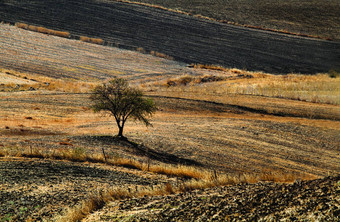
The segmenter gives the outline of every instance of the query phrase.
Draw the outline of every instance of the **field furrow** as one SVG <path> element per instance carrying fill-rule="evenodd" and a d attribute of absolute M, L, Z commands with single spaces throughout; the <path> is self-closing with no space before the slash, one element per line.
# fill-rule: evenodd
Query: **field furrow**
<path fill-rule="evenodd" d="M 135 49 L 139 47 L 149 52 L 154 51 L 165 54 L 183 62 L 190 63 L 215 64 L 251 70 L 258 70 L 273 73 L 289 73 L 293 72 L 306 73 L 326 72 L 330 70 L 339 68 L 340 52 L 340 43 L 336 42 L 299 37 L 259 30 L 249 29 L 197 18 L 186 15 L 144 6 L 112 1 L 94 1 L 88 0 L 79 2 L 75 1 L 38 1 L 33 4 L 16 1 L 4 1 L 0 6 L 0 19 L 14 23 L 19 22 L 36 25 L 58 30 L 68 31 L 77 36 L 83 35 L 102 39 L 110 44 Z"/>

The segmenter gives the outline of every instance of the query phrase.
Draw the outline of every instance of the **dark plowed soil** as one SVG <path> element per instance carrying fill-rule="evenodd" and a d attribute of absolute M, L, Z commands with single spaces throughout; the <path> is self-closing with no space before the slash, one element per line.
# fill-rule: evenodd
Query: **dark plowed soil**
<path fill-rule="evenodd" d="M 158 196 L 154 197 L 147 197 L 114 202 L 108 205 L 100 211 L 95 213 L 89 217 L 87 221 L 181 221 L 291 221 L 339 221 L 340 217 L 340 176 L 309 181 L 296 182 L 292 184 L 262 183 L 254 184 L 243 184 L 235 186 L 210 189 L 191 192 L 163 197 Z"/>
<path fill-rule="evenodd" d="M 340 52 L 340 43 L 327 41 L 310 39 L 238 27 L 202 19 L 194 18 L 190 16 L 148 7 L 111 1 L 97 1 L 91 0 L 63 1 L 59 0 L 29 1 L 5 0 L 0 3 L 0 20 L 12 22 L 23 22 L 54 29 L 68 31 L 76 35 L 82 35 L 101 38 L 110 44 L 120 45 L 130 49 L 141 47 L 148 51 L 154 50 L 166 54 L 186 63 L 218 64 L 230 67 L 244 68 L 250 70 L 260 70 L 272 73 L 283 73 L 296 72 L 307 73 L 326 72 L 332 69 L 339 68 Z"/>
<path fill-rule="evenodd" d="M 282 1 L 268 0 L 221 0 L 217 1 L 195 0 L 188 1 L 178 0 L 133 0 L 135 1 L 164 6 L 173 9 L 177 9 L 197 15 L 207 16 L 214 19 L 234 22 L 240 24 L 256 26 L 278 30 L 285 30 L 292 32 L 334 38 L 340 40 L 340 2 L 336 0 L 318 1 L 320 0 L 286 0 Z"/>
<path fill-rule="evenodd" d="M 21 160 L 9 159 L 11 160 L 0 159 L 0 221 L 24 221 L 30 218 L 38 221 L 51 219 L 54 215 L 59 213 L 67 207 L 70 207 L 89 197 L 92 193 L 103 190 L 116 186 L 155 185 L 159 183 L 159 181 L 145 178 L 129 173 L 116 170 L 112 168 L 101 168 L 95 165 L 45 160 Z"/>

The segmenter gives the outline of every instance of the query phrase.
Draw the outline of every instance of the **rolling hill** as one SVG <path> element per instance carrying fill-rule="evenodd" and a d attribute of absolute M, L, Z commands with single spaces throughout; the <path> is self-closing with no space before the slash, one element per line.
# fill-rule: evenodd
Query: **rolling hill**
<path fill-rule="evenodd" d="M 340 93 L 340 78 L 335 70 L 327 74 L 307 75 L 296 74 L 280 75 L 207 65 L 189 65 L 185 62 L 215 63 L 257 70 L 269 70 L 280 73 L 295 70 L 312 73 L 338 67 L 339 43 L 237 27 L 150 7 L 104 0 L 46 1 L 31 1 L 5 0 L 0 2 L 0 19 L 12 22 L 23 22 L 71 33 L 71 39 L 29 31 L 7 24 L 0 25 L 0 221 L 110 221 L 114 220 L 137 221 L 258 220 L 272 221 L 281 220 L 316 220 L 339 221 L 339 215 Z M 114 136 L 117 130 L 112 116 L 91 111 L 89 96 L 94 87 L 113 77 L 126 78 L 132 86 L 140 89 L 157 104 L 158 110 L 151 120 L 153 127 L 147 127 L 129 120 L 125 129 L 127 140 L 118 139 Z M 76 40 L 82 35 L 105 39 L 104 45 L 92 44 Z M 151 50 L 153 55 L 171 55 L 176 61 L 150 55 Z M 134 49 L 140 52 L 120 48 Z"/>
<path fill-rule="evenodd" d="M 130 49 L 143 48 L 146 52 L 153 51 L 165 54 L 185 63 L 217 64 L 229 67 L 233 67 L 250 70 L 258 70 L 273 73 L 308 73 L 327 72 L 332 69 L 338 69 L 340 65 L 340 43 L 281 34 L 259 30 L 245 28 L 221 23 L 155 8 L 132 4 L 113 1 L 95 1 L 91 0 L 77 1 L 11 1 L 5 0 L 0 3 L 0 19 L 9 22 L 22 22 L 53 29 L 71 32 L 71 35 L 96 37 L 105 40 L 106 44 L 124 47 Z"/>

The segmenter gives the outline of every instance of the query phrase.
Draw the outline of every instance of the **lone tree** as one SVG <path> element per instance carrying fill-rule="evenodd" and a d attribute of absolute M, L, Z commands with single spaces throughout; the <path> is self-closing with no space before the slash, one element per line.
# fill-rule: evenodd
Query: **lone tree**
<path fill-rule="evenodd" d="M 124 126 L 128 118 L 132 118 L 139 121 L 143 122 L 147 126 L 151 125 L 147 117 L 151 117 L 152 115 L 157 109 L 153 100 L 149 99 L 143 97 L 143 93 L 139 90 L 129 87 L 128 83 L 125 79 L 119 78 L 115 78 L 101 85 L 96 87 L 93 91 L 93 93 L 90 97 L 93 103 L 92 107 L 95 112 L 104 111 L 109 111 L 114 117 L 118 127 L 119 131 L 117 136 L 124 139 L 123 132 Z"/>

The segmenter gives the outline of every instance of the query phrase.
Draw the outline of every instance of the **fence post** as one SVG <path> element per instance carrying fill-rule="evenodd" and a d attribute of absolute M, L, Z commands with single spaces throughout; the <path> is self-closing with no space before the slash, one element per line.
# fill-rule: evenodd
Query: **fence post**
<path fill-rule="evenodd" d="M 105 154 L 104 147 L 102 147 L 102 150 L 105 161 L 107 163 L 106 155 Z"/>

